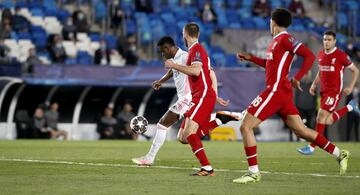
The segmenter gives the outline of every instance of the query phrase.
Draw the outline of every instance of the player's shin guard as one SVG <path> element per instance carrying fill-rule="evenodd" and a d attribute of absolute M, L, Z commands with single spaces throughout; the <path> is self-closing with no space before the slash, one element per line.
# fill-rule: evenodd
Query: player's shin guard
<path fill-rule="evenodd" d="M 209 122 L 200 129 L 198 129 L 197 133 L 195 134 L 197 134 L 199 138 L 201 138 L 208 135 L 210 131 L 214 129 L 219 126 L 219 123 L 216 118 L 215 120 L 213 120 Z M 220 123 L 221 125 L 221 122 Z"/>
<path fill-rule="evenodd" d="M 333 122 L 335 122 L 339 120 L 341 118 L 348 112 L 351 110 L 347 107 L 349 106 L 345 106 L 343 107 L 342 108 L 338 110 L 333 112 L 332 115 Z"/>
<path fill-rule="evenodd" d="M 249 170 L 251 173 L 255 173 L 259 172 L 259 170 L 257 160 L 257 147 L 256 145 L 254 146 L 246 147 L 246 146 L 244 147 L 246 155 L 247 160 L 248 162 Z"/>
<path fill-rule="evenodd" d="M 325 124 L 317 123 L 316 122 L 316 127 L 315 130 L 319 133 L 317 134 L 323 135 L 326 125 Z M 311 143 L 310 145 L 313 149 L 317 146 L 316 145 L 315 143 Z"/>
<path fill-rule="evenodd" d="M 152 145 L 147 155 L 149 158 L 154 159 L 159 150 L 165 141 L 168 128 L 158 123 L 156 133 L 154 138 L 153 141 Z"/>
<path fill-rule="evenodd" d="M 322 135 L 318 133 L 318 134 L 315 139 L 314 143 L 321 148 L 331 154 L 338 158 L 340 154 L 340 150 L 333 144 Z"/>
<path fill-rule="evenodd" d="M 211 165 L 210 164 L 206 156 L 205 151 L 203 147 L 202 143 L 199 137 L 195 134 L 192 134 L 187 137 L 188 144 L 189 143 L 191 145 L 192 149 L 193 152 L 195 156 L 196 156 L 200 163 L 202 167 L 207 166 Z"/>

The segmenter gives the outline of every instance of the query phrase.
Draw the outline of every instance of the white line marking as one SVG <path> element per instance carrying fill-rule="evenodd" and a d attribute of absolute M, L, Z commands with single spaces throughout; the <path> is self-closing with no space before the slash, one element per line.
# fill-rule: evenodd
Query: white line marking
<path fill-rule="evenodd" d="M 138 168 L 142 166 L 134 165 L 119 164 L 97 163 L 78 162 L 64 161 L 40 160 L 36 159 L 14 159 L 0 158 L 0 161 L 18 162 L 39 163 L 57 164 L 76 165 L 96 166 L 113 167 L 123 167 Z M 351 178 L 360 179 L 360 176 L 356 175 L 352 176 L 328 175 L 329 174 L 304 173 L 295 173 L 283 172 L 279 172 L 261 171 L 262 174 L 268 174 L 289 175 L 310 176 L 321 177 L 325 177 L 346 178 Z M 187 170 L 199 170 L 196 168 L 177 167 L 171 166 L 149 166 L 152 168 L 166 169 Z M 222 169 L 215 169 L 215 171 L 224 172 L 235 172 L 244 173 L 248 171 L 246 170 L 242 170 Z"/>

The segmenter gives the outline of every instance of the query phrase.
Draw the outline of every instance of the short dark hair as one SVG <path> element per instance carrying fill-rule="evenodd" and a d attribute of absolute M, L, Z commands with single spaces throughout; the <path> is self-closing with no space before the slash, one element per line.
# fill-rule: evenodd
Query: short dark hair
<path fill-rule="evenodd" d="M 288 9 L 282 8 L 276 8 L 276 9 L 272 11 L 271 15 L 271 19 L 276 22 L 277 25 L 281 27 L 285 27 L 286 28 L 291 25 L 292 21 L 292 17 L 291 13 Z"/>
<path fill-rule="evenodd" d="M 163 37 L 158 41 L 157 46 L 163 46 L 165 44 L 169 44 L 171 46 L 175 46 L 175 42 L 172 37 L 168 36 L 165 36 Z"/>
<path fill-rule="evenodd" d="M 199 35 L 200 30 L 198 25 L 196 23 L 190 22 L 191 23 L 187 23 L 185 26 L 185 30 L 190 37 L 198 37 Z"/>
<path fill-rule="evenodd" d="M 329 35 L 334 37 L 335 40 L 336 38 L 336 33 L 333 31 L 329 30 L 327 31 L 326 32 L 325 30 L 324 35 Z"/>

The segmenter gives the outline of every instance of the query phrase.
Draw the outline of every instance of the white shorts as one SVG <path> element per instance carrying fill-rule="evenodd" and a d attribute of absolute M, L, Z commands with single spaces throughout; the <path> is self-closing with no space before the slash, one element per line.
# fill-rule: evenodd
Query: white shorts
<path fill-rule="evenodd" d="M 170 111 L 181 116 L 183 116 L 183 115 L 188 109 L 191 102 L 191 98 L 187 97 L 182 97 L 178 99 L 176 103 L 172 105 L 169 109 Z"/>

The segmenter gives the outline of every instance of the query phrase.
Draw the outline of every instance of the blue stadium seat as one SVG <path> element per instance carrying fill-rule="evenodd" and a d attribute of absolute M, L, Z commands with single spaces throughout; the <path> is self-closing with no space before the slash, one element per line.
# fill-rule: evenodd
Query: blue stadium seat
<path fill-rule="evenodd" d="M 225 0 L 212 0 L 211 2 L 213 7 L 224 7 L 226 3 L 225 4 Z"/>
<path fill-rule="evenodd" d="M 65 60 L 65 64 L 69 65 L 73 65 L 77 64 L 77 59 L 75 58 L 68 58 Z"/>
<path fill-rule="evenodd" d="M 230 8 L 238 8 L 239 6 L 239 1 L 233 0 L 227 0 L 227 7 Z"/>
<path fill-rule="evenodd" d="M 91 41 L 95 42 L 99 42 L 101 39 L 101 37 L 99 33 L 91 33 L 89 36 L 91 40 Z"/>
<path fill-rule="evenodd" d="M 138 65 L 144 67 L 149 66 L 149 65 L 148 61 L 142 60 L 138 60 L 137 66 Z"/>
<path fill-rule="evenodd" d="M 173 14 L 169 12 L 164 12 L 166 13 L 161 14 L 161 17 L 165 24 L 166 25 L 174 25 L 176 22 L 176 20 Z"/>
<path fill-rule="evenodd" d="M 280 0 L 273 0 L 269 1 L 271 2 L 271 9 L 279 8 L 280 7 L 284 7 L 283 2 Z"/>
<path fill-rule="evenodd" d="M 243 8 L 252 8 L 253 6 L 254 1 L 244 0 L 243 0 L 241 6 Z M 229 0 L 227 1 L 231 1 L 233 0 Z"/>
<path fill-rule="evenodd" d="M 262 17 L 253 17 L 253 19 L 252 19 L 255 24 L 256 24 L 256 28 L 259 29 L 263 29 L 261 30 L 267 29 L 269 28 L 267 24 L 265 19 Z"/>
<path fill-rule="evenodd" d="M 57 12 L 57 16 L 56 16 L 61 23 L 65 24 L 67 20 L 70 15 L 70 13 L 66 10 L 59 9 Z"/>
<path fill-rule="evenodd" d="M 212 59 L 211 66 L 214 67 L 222 67 L 226 66 L 226 61 L 225 54 L 221 52 L 217 52 L 219 53 L 213 53 L 211 56 L 211 61 Z"/>
<path fill-rule="evenodd" d="M 91 65 L 93 64 L 93 60 L 92 56 L 89 55 L 88 52 L 80 51 L 77 53 L 77 57 L 76 60 L 77 64 L 84 65 Z"/>
<path fill-rule="evenodd" d="M 136 33 L 137 29 L 136 22 L 133 20 L 126 20 L 126 34 L 129 35 L 127 34 L 132 34 Z"/>
<path fill-rule="evenodd" d="M 239 9 L 238 10 L 237 12 L 241 19 L 244 19 L 252 17 L 252 8 L 245 8 L 247 7 Z"/>
<path fill-rule="evenodd" d="M 236 55 L 232 54 L 227 54 L 226 57 L 226 66 L 229 67 L 237 67 L 238 65 L 238 59 L 237 61 Z"/>
<path fill-rule="evenodd" d="M 107 34 L 106 33 L 103 37 L 105 40 L 108 48 L 111 49 L 115 49 L 117 46 L 117 40 L 116 36 Z"/>
<path fill-rule="evenodd" d="M 58 8 L 57 9 L 56 1 L 52 0 L 43 0 L 43 4 L 44 8 L 48 11 L 52 11 L 56 12 Z"/>
<path fill-rule="evenodd" d="M 240 22 L 236 22 L 234 23 L 230 23 L 228 27 L 232 29 L 241 29 L 242 28 L 242 24 Z"/>
<path fill-rule="evenodd" d="M 337 22 L 338 27 L 343 28 L 348 26 L 348 22 L 347 15 L 345 13 L 341 12 L 339 14 L 338 12 L 336 16 Z"/>
<path fill-rule="evenodd" d="M 32 40 L 38 49 L 42 49 L 46 47 L 47 43 L 47 41 L 46 37 L 47 37 L 46 33 L 36 32 L 32 34 Z"/>
<path fill-rule="evenodd" d="M 202 9 L 204 6 L 207 1 L 208 3 L 208 0 L 197 0 L 197 7 L 200 9 Z"/>
<path fill-rule="evenodd" d="M 96 6 L 94 6 L 95 16 L 95 20 L 97 21 L 101 21 L 99 20 L 105 19 L 107 11 L 107 9 L 105 3 L 103 1 L 93 0 Z"/>
<path fill-rule="evenodd" d="M 152 37 L 154 40 L 158 40 L 163 36 L 165 35 L 165 28 L 163 22 L 160 20 L 150 20 L 150 25 L 151 29 Z"/>
<path fill-rule="evenodd" d="M 171 8 L 179 7 L 179 0 L 167 0 L 167 5 Z"/>
<path fill-rule="evenodd" d="M 164 65 L 162 64 L 164 63 L 160 60 L 152 60 L 149 62 L 150 66 L 157 67 Z"/>
<path fill-rule="evenodd" d="M 17 35 L 18 39 L 26 39 L 31 40 L 32 39 L 32 35 L 30 33 L 26 32 L 19 32 Z"/>
<path fill-rule="evenodd" d="M 28 3 L 25 1 L 17 1 L 16 3 L 16 7 L 23 8 L 28 8 Z"/>
<path fill-rule="evenodd" d="M 254 21 L 250 19 L 243 19 L 245 20 L 241 20 L 242 28 L 247 29 L 256 29 L 257 27 Z"/>
<path fill-rule="evenodd" d="M 5 8 L 14 8 L 15 6 L 14 2 L 11 0 L 3 0 L 2 2 L 2 6 Z"/>
<path fill-rule="evenodd" d="M 32 16 L 36 16 L 43 17 L 44 15 L 44 13 L 42 9 L 38 8 L 32 8 L 30 11 L 32 15 Z"/>
<path fill-rule="evenodd" d="M 230 9 L 226 11 L 226 16 L 228 23 L 239 23 L 240 21 L 240 19 L 238 15 L 237 10 L 234 9 Z"/>

